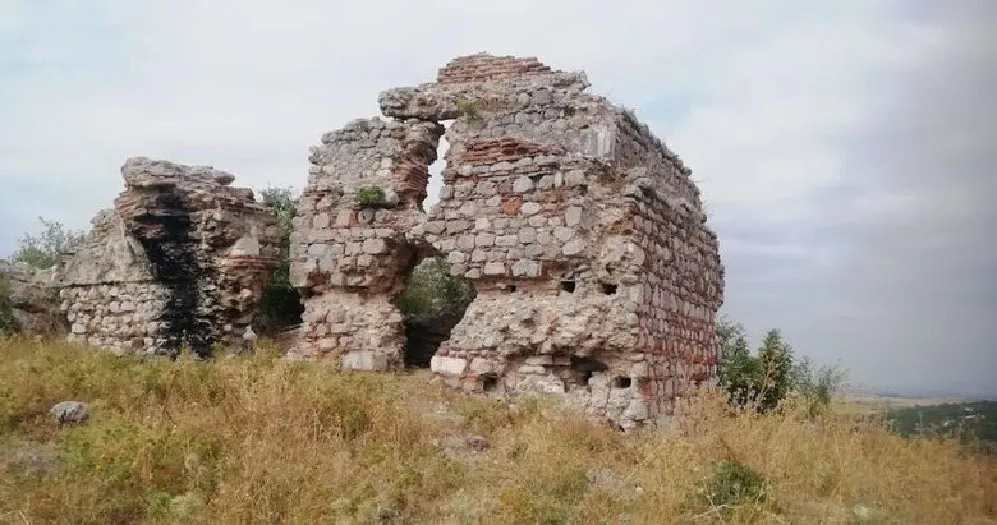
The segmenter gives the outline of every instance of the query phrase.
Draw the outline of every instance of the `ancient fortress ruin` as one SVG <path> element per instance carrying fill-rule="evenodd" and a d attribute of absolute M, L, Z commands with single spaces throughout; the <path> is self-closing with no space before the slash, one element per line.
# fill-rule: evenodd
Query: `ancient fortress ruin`
<path fill-rule="evenodd" d="M 114 209 L 102 211 L 94 219 L 85 244 L 59 272 L 61 307 L 70 325 L 69 339 L 122 352 L 176 355 L 185 342 L 198 355 L 209 356 L 212 344 L 238 344 L 253 319 L 255 307 L 278 262 L 275 254 L 279 236 L 275 218 L 262 204 L 255 202 L 252 189 L 231 187 L 234 175 L 206 166 L 185 166 L 141 157 L 128 159 L 121 169 L 126 188 L 116 200 Z"/>
<path fill-rule="evenodd" d="M 438 71 L 437 82 L 383 91 L 378 98 L 384 118 L 359 119 L 323 135 L 310 154 L 311 167 L 291 234 L 291 282 L 301 293 L 305 313 L 291 357 L 336 359 L 347 369 L 388 370 L 424 362 L 448 385 L 467 391 L 555 393 L 625 428 L 668 414 L 677 395 L 715 376 L 717 346 L 714 319 L 723 299 L 723 273 L 716 236 L 709 228 L 689 169 L 629 111 L 585 91 L 589 86 L 585 73 L 555 71 L 534 59 L 479 54 L 455 59 Z M 55 274 L 41 279 L 58 292 L 70 339 L 122 352 L 176 355 L 183 344 L 206 356 L 214 345 L 238 345 L 249 337 L 259 301 L 278 264 L 279 234 L 275 216 L 246 189 L 232 186 L 233 175 L 207 166 L 185 166 L 142 157 L 129 159 L 120 170 L 126 186 L 111 209 L 98 214 L 84 246 Z M 431 332 L 405 315 L 396 304 L 414 268 L 428 258 L 444 258 L 450 273 L 473 287 L 473 299 Z M 444 136 L 448 144 L 438 204 L 424 212 L 430 170 Z M 48 307 L 30 308 L 32 294 L 19 292 L 16 302 L 26 324 Z M 22 292 L 38 280 L 10 270 Z"/>
<path fill-rule="evenodd" d="M 394 303 L 411 269 L 425 257 L 445 256 L 452 274 L 472 282 L 477 296 L 431 358 L 431 369 L 452 386 L 470 391 L 559 393 L 576 400 L 590 412 L 628 426 L 668 412 L 676 395 L 714 376 L 717 351 L 714 317 L 723 300 L 723 272 L 715 234 L 710 230 L 688 168 L 630 112 L 585 91 L 589 86 L 585 73 L 555 71 L 534 59 L 481 55 L 456 58 L 438 72 L 437 82 L 382 91 L 378 100 L 384 117 L 352 121 L 342 129 L 325 134 L 311 152 L 309 180 L 301 200 L 292 241 L 291 282 L 304 292 L 304 322 L 294 356 L 338 358 L 347 369 L 382 370 L 403 367 L 409 346 L 403 316 Z M 424 213 L 429 167 L 436 159 L 441 136 L 449 142 L 438 205 Z"/>

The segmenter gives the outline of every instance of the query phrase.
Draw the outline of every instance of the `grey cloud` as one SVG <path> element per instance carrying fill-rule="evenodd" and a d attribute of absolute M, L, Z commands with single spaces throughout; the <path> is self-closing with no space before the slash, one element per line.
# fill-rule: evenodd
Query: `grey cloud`
<path fill-rule="evenodd" d="M 930 12 L 915 12 L 920 20 L 942 27 L 945 35 L 931 60 L 879 85 L 890 97 L 870 119 L 871 125 L 855 139 L 853 150 L 895 195 L 910 198 L 910 205 L 889 208 L 865 221 L 846 223 L 836 234 L 849 243 L 850 260 L 828 283 L 827 295 L 834 295 L 854 317 L 829 317 L 825 328 L 806 337 L 815 339 L 812 348 L 825 355 L 843 355 L 860 369 L 861 379 L 902 390 L 946 391 L 975 395 L 997 396 L 997 353 L 994 317 L 997 312 L 997 246 L 992 242 L 997 224 L 997 177 L 993 177 L 997 159 L 997 107 L 992 94 L 997 91 L 997 46 L 993 44 L 992 27 L 997 21 L 997 4 L 971 1 L 946 3 L 943 10 L 936 3 Z"/>

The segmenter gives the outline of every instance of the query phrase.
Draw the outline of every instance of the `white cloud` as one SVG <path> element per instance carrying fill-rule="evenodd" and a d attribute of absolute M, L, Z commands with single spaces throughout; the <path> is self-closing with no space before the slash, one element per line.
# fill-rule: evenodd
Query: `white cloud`
<path fill-rule="evenodd" d="M 593 0 L 477 2 L 449 0 L 352 2 L 232 0 L 109 0 L 40 2 L 0 0 L 0 143 L 0 173 L 6 190 L 0 194 L 0 254 L 8 251 L 39 214 L 81 227 L 120 191 L 119 165 L 130 155 L 158 156 L 184 163 L 211 164 L 235 173 L 239 184 L 261 187 L 270 184 L 304 186 L 308 149 L 322 133 L 355 118 L 377 114 L 377 94 L 381 89 L 429 81 L 451 57 L 480 51 L 533 56 L 558 69 L 586 69 L 595 90 L 633 108 L 693 169 L 720 235 L 730 283 L 727 294 L 732 310 L 763 324 L 785 326 L 807 346 L 807 329 L 819 314 L 800 312 L 810 304 L 800 294 L 799 283 L 815 283 L 860 251 L 839 237 L 817 238 L 817 231 L 840 231 L 923 203 L 926 196 L 915 187 L 893 196 L 886 180 L 893 175 L 855 167 L 852 139 L 894 95 L 880 89 L 885 81 L 949 50 L 946 32 L 897 17 L 900 0 L 847 0 L 829 3 L 781 1 L 628 2 L 624 8 Z M 860 197 L 830 200 L 828 196 L 842 187 L 855 187 Z M 969 138 L 952 138 L 952 149 L 971 143 Z M 846 309 L 829 297 L 826 308 Z M 778 288 L 778 279 L 789 279 L 793 286 Z"/>

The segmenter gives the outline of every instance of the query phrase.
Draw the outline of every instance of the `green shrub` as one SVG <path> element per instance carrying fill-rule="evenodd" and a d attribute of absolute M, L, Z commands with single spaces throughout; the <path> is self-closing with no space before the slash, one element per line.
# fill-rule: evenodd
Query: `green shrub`
<path fill-rule="evenodd" d="M 357 189 L 355 194 L 354 201 L 357 205 L 364 207 L 373 207 L 381 205 L 385 203 L 385 196 L 384 192 L 380 187 L 374 186 L 365 186 Z"/>
<path fill-rule="evenodd" d="M 0 275 L 0 335 L 16 332 L 17 328 L 16 320 L 13 315 L 13 302 L 11 296 L 11 289 L 9 281 Z"/>
<path fill-rule="evenodd" d="M 713 475 L 707 479 L 701 488 L 701 495 L 705 502 L 712 507 L 729 507 L 749 503 L 760 503 L 766 500 L 767 482 L 764 476 L 741 462 L 734 460 L 723 460 L 717 464 Z"/>
<path fill-rule="evenodd" d="M 81 231 L 70 230 L 57 221 L 49 221 L 43 218 L 38 217 L 44 227 L 43 231 L 37 237 L 26 233 L 20 241 L 18 250 L 14 253 L 11 259 L 16 262 L 22 262 L 39 269 L 47 269 L 62 261 L 66 255 L 80 246 L 83 242 L 85 234 Z"/>
<path fill-rule="evenodd" d="M 437 257 L 424 260 L 414 268 L 409 278 L 405 289 L 396 300 L 396 305 L 405 316 L 432 317 L 463 311 L 474 297 L 474 289 L 463 280 L 450 274 L 449 267 L 444 259 Z"/>
<path fill-rule="evenodd" d="M 814 368 L 808 357 L 794 363 L 794 353 L 790 345 L 784 341 L 780 330 L 772 329 L 767 332 L 755 356 L 750 353 L 744 326 L 723 316 L 718 322 L 717 331 L 721 355 L 717 368 L 717 373 L 720 386 L 726 390 L 731 405 L 740 409 L 751 407 L 760 412 L 773 411 L 791 392 L 804 400 L 810 417 L 815 417 L 829 406 L 833 394 L 844 382 L 844 372 L 834 367 Z"/>
<path fill-rule="evenodd" d="M 474 101 L 468 100 L 458 100 L 456 104 L 458 115 L 465 118 L 470 121 L 478 121 L 482 119 L 478 106 Z"/>
<path fill-rule="evenodd" d="M 804 357 L 793 365 L 791 382 L 792 390 L 801 397 L 805 405 L 808 416 L 814 418 L 826 412 L 830 405 L 834 393 L 839 390 L 844 383 L 846 374 L 843 370 L 835 366 L 827 366 L 816 368 L 809 358 Z"/>
<path fill-rule="evenodd" d="M 276 214 L 280 235 L 279 252 L 278 256 L 279 264 L 270 283 L 265 290 L 259 305 L 260 314 L 257 328 L 259 333 L 271 336 L 286 328 L 300 323 L 303 309 L 299 292 L 291 285 L 289 276 L 290 256 L 290 236 L 293 229 L 293 220 L 297 210 L 299 198 L 292 188 L 278 188 L 270 187 L 261 192 L 263 204 Z"/>

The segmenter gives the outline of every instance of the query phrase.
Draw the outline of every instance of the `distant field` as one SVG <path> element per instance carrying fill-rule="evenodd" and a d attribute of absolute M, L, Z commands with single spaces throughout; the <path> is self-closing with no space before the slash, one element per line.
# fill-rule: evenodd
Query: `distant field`
<path fill-rule="evenodd" d="M 953 397 L 913 397 L 889 396 L 866 393 L 845 392 L 837 395 L 834 400 L 834 405 L 837 412 L 844 414 L 853 414 L 857 415 L 881 413 L 890 408 L 937 405 L 949 403 L 961 403 L 967 400 Z"/>

